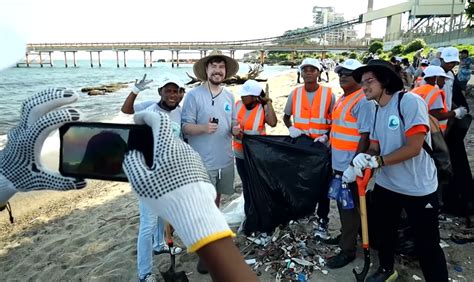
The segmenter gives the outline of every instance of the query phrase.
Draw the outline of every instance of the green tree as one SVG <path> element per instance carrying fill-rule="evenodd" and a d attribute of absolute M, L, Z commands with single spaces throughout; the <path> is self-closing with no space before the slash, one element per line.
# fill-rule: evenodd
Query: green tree
<path fill-rule="evenodd" d="M 405 48 L 403 45 L 398 45 L 394 46 L 391 50 L 391 52 L 393 56 L 398 55 L 403 53 Z"/>
<path fill-rule="evenodd" d="M 415 39 L 407 44 L 404 49 L 403 54 L 407 54 L 413 52 L 414 52 L 427 46 L 424 40 L 422 39 Z"/>
<path fill-rule="evenodd" d="M 350 59 L 357 59 L 357 54 L 354 52 L 352 52 L 349 56 Z"/>
<path fill-rule="evenodd" d="M 375 41 L 371 43 L 369 47 L 369 52 L 373 54 L 374 54 L 379 50 L 383 49 L 383 42 L 379 41 Z"/>

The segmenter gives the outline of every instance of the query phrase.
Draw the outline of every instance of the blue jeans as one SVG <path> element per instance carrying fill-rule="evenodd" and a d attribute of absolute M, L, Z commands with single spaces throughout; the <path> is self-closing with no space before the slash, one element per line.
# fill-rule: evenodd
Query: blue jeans
<path fill-rule="evenodd" d="M 155 215 L 139 201 L 140 219 L 139 230 L 137 244 L 137 266 L 139 278 L 143 279 L 145 275 L 152 272 L 153 254 L 153 249 L 160 250 L 166 243 L 164 240 L 164 223 L 162 219 Z"/>

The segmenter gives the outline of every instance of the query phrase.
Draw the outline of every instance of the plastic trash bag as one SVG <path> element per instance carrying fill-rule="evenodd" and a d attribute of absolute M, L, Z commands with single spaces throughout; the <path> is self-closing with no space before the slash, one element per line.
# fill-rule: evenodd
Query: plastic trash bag
<path fill-rule="evenodd" d="M 252 136 L 246 135 L 243 139 L 245 162 L 245 167 L 249 177 L 249 197 L 244 199 L 249 207 L 243 227 L 244 233 L 248 235 L 252 232 L 272 232 L 278 225 L 287 223 L 291 220 L 296 220 L 314 213 L 317 202 L 323 197 L 327 197 L 331 173 L 329 148 L 318 142 L 314 143 L 312 139 L 304 135 L 295 139 L 288 136 Z"/>
<path fill-rule="evenodd" d="M 232 201 L 222 209 L 222 212 L 229 226 L 238 226 L 243 222 L 245 218 L 244 205 L 245 204 L 243 195 L 242 195 Z"/>

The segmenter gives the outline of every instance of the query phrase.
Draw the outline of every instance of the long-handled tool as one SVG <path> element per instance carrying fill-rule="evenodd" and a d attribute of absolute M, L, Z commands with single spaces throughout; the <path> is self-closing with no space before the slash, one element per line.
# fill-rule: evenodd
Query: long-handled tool
<path fill-rule="evenodd" d="M 174 230 L 173 230 L 172 226 L 168 223 L 166 223 L 165 228 L 165 238 L 167 242 L 170 251 L 170 255 L 171 263 L 170 268 L 165 272 L 161 272 L 161 274 L 165 282 L 187 282 L 189 281 L 185 272 L 183 271 L 176 272 L 175 269 L 175 256 L 174 245 L 172 235 Z"/>
<path fill-rule="evenodd" d="M 353 272 L 357 281 L 362 282 L 364 281 L 369 269 L 370 265 L 370 258 L 369 241 L 368 230 L 367 211 L 365 194 L 366 188 L 371 176 L 371 169 L 365 169 L 363 178 L 357 177 L 356 181 L 358 186 L 358 191 L 360 206 L 360 213 L 362 229 L 362 247 L 364 251 L 364 266 L 361 272 L 357 273 L 356 269 L 353 269 Z"/>

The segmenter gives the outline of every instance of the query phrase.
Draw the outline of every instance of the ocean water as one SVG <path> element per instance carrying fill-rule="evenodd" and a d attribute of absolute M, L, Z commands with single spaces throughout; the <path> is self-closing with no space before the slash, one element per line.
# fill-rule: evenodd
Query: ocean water
<path fill-rule="evenodd" d="M 120 113 L 120 109 L 125 99 L 130 92 L 130 88 L 124 88 L 112 93 L 101 96 L 89 96 L 85 93 L 80 92 L 80 88 L 120 82 L 133 82 L 137 79 L 141 79 L 146 72 L 148 79 L 156 79 L 151 85 L 151 89 L 141 92 L 137 101 L 157 99 L 156 81 L 160 74 L 171 72 L 175 74 L 185 82 L 191 81 L 186 73 L 193 75 L 192 64 L 180 64 L 180 68 L 172 68 L 170 63 L 154 63 L 152 68 L 143 68 L 143 60 L 128 60 L 127 68 L 121 67 L 117 69 L 115 60 L 103 60 L 101 69 L 96 66 L 91 69 L 88 60 L 80 60 L 76 68 L 70 66 L 65 68 L 63 62 L 56 60 L 53 68 L 46 65 L 42 68 L 38 66 L 27 68 L 19 68 L 13 67 L 0 72 L 0 149 L 5 144 L 7 131 L 19 122 L 21 104 L 28 97 L 44 89 L 55 87 L 65 87 L 77 91 L 80 95 L 80 99 L 72 105 L 84 113 L 83 120 L 96 121 L 111 121 Z M 260 78 L 268 78 L 283 72 L 292 71 L 288 66 L 265 66 Z M 248 72 L 248 64 L 240 63 L 239 75 Z"/>

